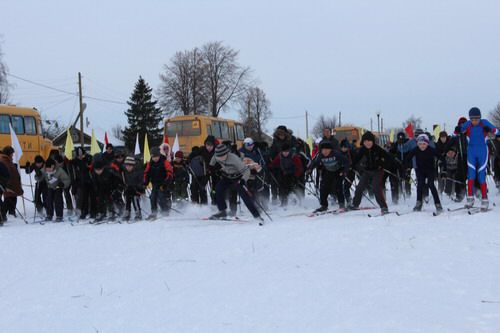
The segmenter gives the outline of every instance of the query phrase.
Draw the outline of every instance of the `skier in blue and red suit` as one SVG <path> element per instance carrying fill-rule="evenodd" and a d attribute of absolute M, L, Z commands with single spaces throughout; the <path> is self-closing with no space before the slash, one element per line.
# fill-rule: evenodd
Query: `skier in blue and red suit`
<path fill-rule="evenodd" d="M 476 177 L 480 186 L 482 196 L 481 207 L 485 211 L 488 207 L 489 203 L 487 195 L 486 172 L 489 156 L 487 143 L 489 133 L 497 134 L 498 129 L 487 120 L 481 118 L 481 111 L 476 107 L 472 107 L 469 112 L 469 121 L 463 123 L 458 131 L 466 135 L 468 141 L 467 156 L 468 171 L 467 194 L 467 202 L 466 207 L 472 207 L 474 203 L 473 189 Z"/>

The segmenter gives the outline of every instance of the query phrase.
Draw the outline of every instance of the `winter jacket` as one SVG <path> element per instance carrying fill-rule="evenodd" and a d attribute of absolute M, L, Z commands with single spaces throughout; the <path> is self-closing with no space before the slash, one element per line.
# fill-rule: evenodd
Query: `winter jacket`
<path fill-rule="evenodd" d="M 22 188 L 20 175 L 16 166 L 12 161 L 10 157 L 0 152 L 0 163 L 3 163 L 7 169 L 10 176 L 7 182 L 6 186 L 6 190 L 11 190 L 5 192 L 4 195 L 6 197 L 12 197 L 21 196 L 25 193 Z"/>
<path fill-rule="evenodd" d="M 173 172 L 174 182 L 181 182 L 188 183 L 189 181 L 189 174 L 186 168 L 185 162 L 184 161 L 176 162 L 174 158 L 174 161 L 172 162 Z"/>
<path fill-rule="evenodd" d="M 299 156 L 290 152 L 288 156 L 284 157 L 281 153 L 276 156 L 273 160 L 271 164 L 271 169 L 278 169 L 283 176 L 289 176 L 300 177 L 303 173 L 302 163 Z"/>
<path fill-rule="evenodd" d="M 129 173 L 126 169 L 121 173 L 123 184 L 124 182 L 125 189 L 125 193 L 130 194 L 144 193 L 144 190 L 143 171 L 139 169 L 135 169 L 130 172 Z"/>
<path fill-rule="evenodd" d="M 5 189 L 8 183 L 10 176 L 8 169 L 5 164 L 0 162 L 0 195 L 4 192 L 1 192 Z"/>
<path fill-rule="evenodd" d="M 295 152 L 296 142 L 296 138 L 289 133 L 288 131 L 284 131 L 279 129 L 278 129 L 274 132 L 273 136 L 273 140 L 272 144 L 270 148 L 270 155 L 273 160 L 282 150 L 282 146 L 286 143 L 288 143 L 292 149 L 292 152 Z M 278 133 L 279 131 L 283 131 L 285 134 L 285 139 L 283 140 L 278 137 Z"/>
<path fill-rule="evenodd" d="M 366 147 L 362 146 L 354 156 L 353 158 L 352 165 L 354 167 L 360 162 L 362 158 L 365 158 L 365 164 L 364 169 L 369 171 L 373 171 L 385 168 L 389 163 L 396 163 L 395 159 L 386 151 L 375 143 L 371 149 L 367 149 Z"/>
<path fill-rule="evenodd" d="M 63 170 L 65 169 L 58 167 L 60 168 L 56 168 L 53 172 L 49 173 L 43 169 L 42 174 L 42 178 L 41 180 L 45 181 L 49 189 L 55 190 L 56 189 L 62 189 L 67 188 L 71 185 L 71 180 L 67 173 Z"/>
<path fill-rule="evenodd" d="M 325 156 L 320 151 L 316 156 L 312 162 L 311 166 L 308 168 L 311 170 L 319 166 L 320 166 L 325 170 L 329 172 L 335 172 L 343 170 L 344 174 L 347 174 L 350 165 L 348 160 L 343 154 L 338 151 L 332 150 L 329 155 Z"/>
<path fill-rule="evenodd" d="M 422 150 L 418 147 L 410 151 L 407 155 L 405 159 L 405 163 L 409 163 L 411 159 L 415 158 L 417 169 L 416 167 L 417 172 L 434 173 L 435 158 L 440 158 L 442 155 L 439 154 L 436 149 L 429 146 L 424 150 Z"/>
<path fill-rule="evenodd" d="M 81 160 L 77 158 L 73 159 L 70 163 L 74 171 L 73 173 L 74 177 L 73 182 L 80 186 L 93 184 L 92 183 L 90 171 L 90 167 L 91 163 L 90 156 L 87 155 Z"/>
<path fill-rule="evenodd" d="M 148 162 L 144 171 L 144 184 L 148 184 L 151 182 L 154 186 L 169 185 L 173 177 L 173 169 L 170 163 L 167 161 L 165 156 L 161 156 L 157 163 L 152 160 L 152 159 Z"/>
<path fill-rule="evenodd" d="M 109 167 L 105 167 L 99 176 L 95 171 L 92 171 L 92 177 L 94 189 L 98 196 L 108 194 L 116 190 L 123 190 L 124 184 L 121 176 L 115 171 Z"/>
<path fill-rule="evenodd" d="M 232 153 L 228 153 L 226 161 L 217 160 L 214 155 L 211 160 L 209 165 L 213 167 L 219 165 L 221 168 L 222 177 L 230 179 L 237 179 L 241 178 L 245 181 L 248 181 L 250 174 L 250 169 L 243 162 L 238 156 Z"/>

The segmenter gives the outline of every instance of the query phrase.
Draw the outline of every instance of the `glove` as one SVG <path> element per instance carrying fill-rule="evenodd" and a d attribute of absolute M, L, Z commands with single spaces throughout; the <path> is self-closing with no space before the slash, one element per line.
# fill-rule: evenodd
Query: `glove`
<path fill-rule="evenodd" d="M 483 129 L 485 133 L 490 133 L 491 132 L 491 128 L 488 126 L 484 126 Z"/>
<path fill-rule="evenodd" d="M 63 182 L 61 181 L 60 181 L 57 183 L 57 187 L 60 188 L 64 189 L 64 187 L 65 187 Z"/>
<path fill-rule="evenodd" d="M 457 134 L 461 132 L 461 127 L 460 126 L 456 126 L 455 129 L 455 133 L 457 133 Z"/>

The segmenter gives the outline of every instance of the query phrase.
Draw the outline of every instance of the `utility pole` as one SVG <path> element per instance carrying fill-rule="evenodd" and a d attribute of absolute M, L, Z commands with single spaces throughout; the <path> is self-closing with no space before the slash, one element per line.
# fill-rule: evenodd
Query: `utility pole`
<path fill-rule="evenodd" d="M 83 104 L 82 85 L 81 78 L 81 74 L 82 73 L 78 72 L 78 79 L 79 93 L 79 97 L 80 115 L 79 113 L 80 121 L 80 143 L 82 148 L 84 148 L 84 128 L 83 115 L 84 109 Z"/>
<path fill-rule="evenodd" d="M 373 131 L 373 120 L 374 119 L 370 118 L 370 131 L 374 132 Z"/>
<path fill-rule="evenodd" d="M 380 128 L 381 130 L 380 123 L 380 111 L 378 111 L 377 114 L 377 127 L 379 134 L 380 132 Z"/>
<path fill-rule="evenodd" d="M 341 111 L 339 111 L 339 127 L 343 126 L 342 125 L 341 118 Z"/>
<path fill-rule="evenodd" d="M 309 111 L 305 110 L 305 116 L 306 132 L 306 141 L 309 136 L 308 131 L 308 112 Z"/>
<path fill-rule="evenodd" d="M 381 132 L 384 132 L 383 119 L 382 117 L 381 120 Z"/>

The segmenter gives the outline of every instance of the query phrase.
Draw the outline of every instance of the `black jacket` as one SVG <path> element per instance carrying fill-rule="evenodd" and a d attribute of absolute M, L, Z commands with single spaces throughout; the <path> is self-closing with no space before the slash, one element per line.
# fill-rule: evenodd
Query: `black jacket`
<path fill-rule="evenodd" d="M 429 146 L 423 151 L 418 147 L 408 152 L 407 156 L 405 158 L 405 164 L 411 163 L 412 157 L 416 157 L 417 172 L 434 173 L 435 158 L 439 158 L 444 161 L 441 154 L 435 149 Z"/>
<path fill-rule="evenodd" d="M 354 167 L 360 162 L 363 157 L 365 158 L 365 162 L 364 169 L 368 171 L 373 171 L 382 169 L 386 168 L 388 164 L 394 163 L 398 164 L 392 155 L 376 144 L 375 143 L 371 149 L 367 149 L 366 147 L 362 146 L 354 156 L 352 162 L 352 166 Z"/>

